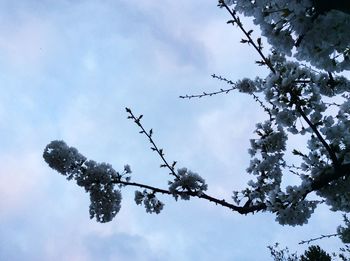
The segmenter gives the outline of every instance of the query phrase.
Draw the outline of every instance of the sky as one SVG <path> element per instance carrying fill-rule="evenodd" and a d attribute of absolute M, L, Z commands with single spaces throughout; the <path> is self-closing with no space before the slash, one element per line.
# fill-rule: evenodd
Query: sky
<path fill-rule="evenodd" d="M 63 140 L 70 146 L 74 146 L 85 156 L 98 162 L 108 162 L 117 170 L 122 171 L 125 163 L 131 166 L 134 181 L 167 188 L 168 171 L 159 168 L 161 161 L 150 149 L 150 145 L 132 121 L 126 119 L 125 107 L 130 107 L 136 115 L 143 114 L 143 124 L 148 129 L 153 128 L 155 141 L 164 150 L 167 159 L 200 174 L 208 184 L 208 194 L 229 200 L 233 190 L 243 189 L 249 178 L 245 171 L 249 163 L 248 146 L 253 134 L 255 123 L 264 119 L 266 115 L 251 97 L 236 93 L 208 98 L 186 100 L 178 99 L 180 95 L 214 91 L 228 86 L 210 77 L 214 72 L 234 80 L 266 74 L 264 70 L 253 63 L 258 57 L 251 48 L 239 43 L 242 36 L 237 28 L 227 25 L 228 14 L 216 7 L 216 1 L 188 0 L 171 1 L 101 0 L 72 1 L 30 0 L 22 1 L 0 0 L 0 156 L 0 260 L 75 260 L 79 261 L 114 260 L 271 260 L 267 246 L 278 242 L 294 251 L 303 251 L 307 246 L 297 245 L 300 241 L 335 232 L 342 219 L 339 215 L 330 213 L 327 207 L 318 208 L 307 225 L 300 227 L 279 226 L 273 215 L 266 213 L 244 216 L 202 200 L 178 201 L 160 196 L 166 205 L 160 215 L 146 213 L 144 208 L 136 205 L 133 200 L 134 188 L 123 188 L 122 208 L 113 221 L 103 224 L 89 219 L 89 194 L 47 166 L 42 157 L 45 146 L 52 140 Z M 342 245 L 338 239 L 324 239 L 318 243 L 327 250 L 336 251 Z"/>

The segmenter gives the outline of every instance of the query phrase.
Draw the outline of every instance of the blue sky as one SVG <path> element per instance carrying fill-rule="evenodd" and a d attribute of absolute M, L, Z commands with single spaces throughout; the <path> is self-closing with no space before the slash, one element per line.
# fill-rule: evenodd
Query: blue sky
<path fill-rule="evenodd" d="M 133 171 L 133 180 L 161 187 L 167 186 L 167 171 L 159 168 L 160 160 L 150 149 L 146 139 L 139 134 L 136 126 L 126 119 L 124 108 L 128 106 L 137 114 L 144 114 L 144 125 L 154 130 L 154 137 L 159 145 L 164 148 L 167 158 L 198 173 L 207 180 L 210 195 L 230 199 L 232 189 L 242 189 L 249 178 L 245 173 L 249 160 L 247 150 L 255 123 L 266 116 L 252 99 L 238 93 L 197 100 L 179 100 L 179 95 L 215 90 L 226 86 L 210 77 L 212 73 L 221 74 L 233 80 L 264 74 L 253 62 L 258 58 L 250 47 L 239 44 L 240 33 L 226 24 L 227 14 L 216 7 L 216 1 L 189 0 L 138 1 L 134 0 L 78 1 L 67 0 L 55 1 L 23 1 L 1 0 L 0 5 L 0 116 L 0 260 L 238 260 L 270 260 L 266 246 L 278 242 L 295 250 L 305 249 L 297 244 L 300 240 L 334 232 L 341 219 L 338 215 L 330 214 L 326 207 L 319 208 L 306 226 L 294 228 L 278 226 L 271 214 L 260 214 L 241 216 L 207 202 L 196 199 L 176 202 L 172 199 L 162 198 L 166 204 L 161 215 L 150 215 L 133 202 L 134 189 L 123 189 L 122 210 L 112 222 L 101 225 L 89 219 L 88 196 L 84 191 L 49 168 L 42 159 L 43 148 L 53 139 L 62 139 L 91 159 L 112 164 L 116 170 L 122 170 L 124 164 L 130 164 Z M 329 250 L 336 250 L 342 245 L 336 238 L 319 242 Z"/>

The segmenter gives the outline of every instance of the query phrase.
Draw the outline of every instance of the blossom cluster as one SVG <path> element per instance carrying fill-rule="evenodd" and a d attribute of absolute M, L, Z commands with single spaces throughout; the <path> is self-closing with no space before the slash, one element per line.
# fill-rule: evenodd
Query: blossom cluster
<path fill-rule="evenodd" d="M 277 187 L 279 187 L 282 179 L 282 175 L 281 166 L 284 162 L 283 157 L 286 146 L 287 136 L 282 127 L 273 127 L 271 121 L 265 121 L 267 122 L 257 124 L 256 132 L 260 139 L 250 139 L 251 147 L 248 151 L 252 158 L 248 167 L 247 172 L 256 176 L 256 181 L 250 180 L 248 184 L 252 189 L 245 190 L 243 194 L 253 202 L 256 203 L 264 202 L 266 198 L 266 192 L 273 190 Z"/>
<path fill-rule="evenodd" d="M 350 160 L 350 104 L 349 100 L 350 82 L 344 77 L 316 71 L 295 61 L 288 61 L 285 56 L 274 49 L 268 58 L 275 71 L 270 73 L 265 79 L 256 78 L 255 80 L 244 79 L 236 83 L 240 92 L 264 96 L 270 117 L 266 122 L 258 123 L 255 131 L 258 135 L 258 139 L 252 139 L 249 151 L 252 158 L 247 173 L 255 175 L 255 180 L 249 181 L 248 187 L 239 193 L 234 191 L 233 199 L 238 204 L 241 200 L 238 195 L 242 195 L 249 200 L 250 204 L 263 203 L 267 206 L 266 210 L 276 214 L 276 220 L 281 224 L 298 225 L 305 224 L 317 205 L 315 201 L 308 201 L 304 198 L 312 189 L 310 185 L 312 181 L 320 180 L 326 171 L 333 171 L 334 157 L 338 160 L 337 164 L 348 164 Z M 288 133 L 295 135 L 305 135 L 309 137 L 307 144 L 308 154 L 294 149 L 293 154 L 300 156 L 302 161 L 298 168 L 301 184 L 285 191 L 281 188 L 281 184 L 284 171 L 288 168 L 284 158 Z M 332 182 L 324 188 L 317 190 L 317 194 L 325 199 L 325 203 L 331 206 L 332 210 L 350 212 L 350 193 L 350 179 L 345 177 Z M 336 100 L 331 111 L 326 101 L 326 97 L 329 101 Z M 320 135 L 315 135 L 316 130 Z M 326 148 L 325 143 L 330 145 Z"/>
<path fill-rule="evenodd" d="M 341 71 L 350 69 L 350 61 L 349 57 L 350 53 L 350 14 L 340 9 L 338 10 L 332 9 L 331 4 L 329 10 L 319 10 L 312 0 L 277 0 L 273 1 L 263 0 L 256 1 L 246 0 L 225 0 L 226 5 L 233 5 L 235 10 L 247 16 L 252 16 L 255 24 L 259 25 L 263 35 L 275 49 L 290 56 L 294 53 L 295 57 L 300 60 L 309 62 L 314 66 L 329 71 Z"/>
<path fill-rule="evenodd" d="M 172 194 L 175 199 L 189 200 L 191 196 L 198 196 L 232 208 L 242 213 L 253 212 L 257 209 L 276 213 L 276 221 L 283 225 L 305 225 L 320 201 L 307 200 L 307 195 L 313 191 L 334 211 L 350 212 L 350 81 L 337 73 L 350 69 L 350 15 L 342 10 L 326 9 L 322 10 L 311 0 L 279 0 L 273 1 L 225 0 L 225 4 L 234 6 L 235 11 L 254 17 L 254 23 L 260 25 L 262 33 L 273 47 L 270 55 L 265 58 L 261 53 L 261 44 L 257 50 L 272 71 L 265 78 L 243 79 L 236 82 L 233 89 L 252 95 L 269 115 L 269 119 L 256 125 L 256 138 L 250 140 L 249 152 L 251 159 L 247 172 L 254 177 L 248 183 L 248 187 L 240 192 L 235 191 L 232 198 L 237 204 L 241 203 L 240 195 L 247 200 L 243 207 L 230 205 L 223 200 L 217 200 L 203 193 L 207 190 L 207 185 L 202 177 L 186 168 L 176 170 L 165 161 L 162 150 L 158 150 L 151 137 L 152 130 L 146 135 L 153 145 L 152 149 L 157 151 L 172 173 L 174 179 L 168 182 L 168 190 L 159 189 L 141 184 L 129 182 L 130 177 L 123 176 L 132 172 L 128 164 L 124 168 L 124 175 L 119 174 L 108 164 L 88 160 L 74 148 L 68 146 L 62 141 L 52 141 L 45 149 L 43 156 L 48 165 L 69 179 L 73 179 L 91 195 L 90 216 L 100 222 L 111 221 L 121 208 L 121 193 L 115 186 L 132 185 L 147 189 L 135 192 L 135 202 L 139 205 L 143 205 L 148 213 L 159 213 L 165 205 L 156 197 L 156 193 Z M 299 166 L 288 165 L 285 158 L 288 135 L 305 135 L 307 142 L 305 150 L 292 149 L 292 153 L 299 158 Z M 300 184 L 281 188 L 283 175 L 287 171 L 299 175 Z M 338 232 L 344 242 L 350 242 L 350 221 L 345 219 L 345 227 L 338 227 Z M 142 115 L 137 119 L 128 108 L 129 117 L 142 129 L 141 133 L 146 133 L 140 122 Z M 302 65 L 300 60 L 309 63 L 314 67 Z M 285 55 L 297 57 L 293 60 Z M 245 35 L 251 38 L 251 31 Z"/>
<path fill-rule="evenodd" d="M 63 141 L 56 140 L 47 145 L 44 151 L 43 157 L 50 167 L 56 170 L 67 178 L 76 180 L 77 184 L 85 189 L 90 195 L 90 219 L 95 217 L 98 222 L 108 222 L 112 220 L 119 211 L 121 207 L 121 200 L 122 198 L 120 190 L 115 189 L 113 181 L 120 178 L 120 174 L 113 169 L 111 165 L 104 163 L 97 163 L 91 160 L 87 161 L 85 157 L 78 152 L 76 148 L 70 147 Z"/>
<path fill-rule="evenodd" d="M 143 203 L 147 213 L 154 213 L 159 214 L 163 208 L 164 207 L 164 203 L 163 203 L 156 197 L 155 193 L 150 193 L 145 190 L 142 192 L 141 192 L 137 190 L 135 192 L 135 197 L 134 199 L 137 205 L 142 205 L 142 203 Z"/>
<path fill-rule="evenodd" d="M 173 181 L 169 181 L 169 190 L 173 195 L 176 200 L 180 195 L 180 198 L 185 200 L 189 200 L 191 195 L 200 195 L 205 191 L 207 190 L 207 185 L 202 177 L 186 168 L 182 168 L 177 170 L 177 176 Z"/>

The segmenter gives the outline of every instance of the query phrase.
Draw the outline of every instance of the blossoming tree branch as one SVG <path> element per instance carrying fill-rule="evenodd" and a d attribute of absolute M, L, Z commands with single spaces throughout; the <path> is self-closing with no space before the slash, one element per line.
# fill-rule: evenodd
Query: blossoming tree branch
<path fill-rule="evenodd" d="M 318 205 L 327 204 L 331 211 L 338 211 L 344 214 L 345 225 L 337 227 L 337 235 L 346 243 L 350 243 L 350 223 L 346 216 L 350 209 L 350 81 L 342 75 L 350 69 L 350 7 L 347 1 L 297 0 L 252 1 L 248 0 L 220 0 L 218 6 L 226 11 L 230 17 L 228 24 L 235 26 L 242 32 L 241 42 L 255 49 L 260 58 L 256 63 L 261 66 L 266 66 L 269 71 L 265 78 L 245 79 L 233 81 L 217 75 L 212 77 L 227 83 L 230 87 L 213 92 L 180 96 L 185 99 L 209 96 L 236 91 L 249 95 L 266 111 L 266 119 L 256 124 L 257 139 L 250 139 L 251 147 L 248 152 L 252 158 L 246 172 L 253 177 L 242 191 L 233 191 L 232 199 L 223 199 L 206 193 L 208 186 L 202 176 L 186 168 L 177 168 L 177 162 L 168 160 L 154 139 L 152 129 L 147 129 L 142 123 L 142 115 L 135 115 L 131 109 L 126 108 L 128 118 L 136 124 L 140 131 L 149 141 L 152 149 L 160 158 L 162 167 L 169 173 L 169 179 L 163 188 L 132 181 L 130 165 L 125 165 L 123 171 L 118 172 L 109 164 L 88 160 L 74 148 L 69 146 L 63 141 L 55 140 L 46 146 L 43 156 L 49 166 L 84 188 L 91 195 L 90 216 L 100 222 L 110 222 L 120 210 L 122 197 L 121 191 L 129 187 L 135 187 L 135 202 L 139 205 L 143 205 L 148 213 L 160 213 L 164 205 L 159 198 L 163 195 L 185 200 L 195 197 L 208 201 L 242 214 L 261 212 L 273 212 L 276 216 L 276 221 L 283 225 L 305 225 Z M 291 151 L 299 164 L 288 164 L 285 155 L 289 135 L 304 135 L 306 143 L 306 149 L 302 151 L 296 148 Z M 252 17 L 271 46 L 269 53 L 264 53 L 261 36 L 255 39 L 253 30 L 247 29 L 237 14 Z M 282 181 L 285 175 L 291 173 L 297 175 L 300 180 L 299 184 L 282 187 Z"/>

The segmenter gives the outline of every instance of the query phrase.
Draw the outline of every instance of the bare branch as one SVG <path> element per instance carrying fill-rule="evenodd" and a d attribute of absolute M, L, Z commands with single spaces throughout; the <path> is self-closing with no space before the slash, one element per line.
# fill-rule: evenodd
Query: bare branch
<path fill-rule="evenodd" d="M 321 240 L 319 239 L 329 238 L 337 236 L 339 236 L 339 235 L 337 232 L 336 234 L 322 235 L 319 237 L 308 240 L 303 240 L 298 243 L 299 244 L 306 244 L 304 243 L 308 244 L 314 241 Z"/>
<path fill-rule="evenodd" d="M 256 205 L 237 206 L 233 204 L 229 203 L 223 199 L 218 199 L 214 197 L 208 195 L 204 193 L 198 193 L 189 189 L 185 191 L 177 192 L 177 196 L 185 193 L 190 196 L 195 197 L 202 198 L 221 206 L 226 207 L 241 214 L 245 214 L 252 213 L 266 209 L 266 205 L 264 203 L 260 203 Z M 140 121 L 141 117 L 136 117 L 130 109 L 126 108 L 127 113 L 129 114 L 128 118 L 133 120 L 141 129 L 140 133 L 146 135 L 152 145 L 152 150 L 156 151 L 161 158 L 164 163 L 160 166 L 168 168 L 171 172 L 171 176 L 172 175 L 179 179 L 179 177 L 176 173 L 174 168 L 175 162 L 171 165 L 166 160 L 162 149 L 159 149 L 151 136 L 152 132 L 151 131 L 148 133 L 143 126 Z M 169 194 L 173 195 L 173 193 L 168 190 L 166 190 L 138 183 L 118 180 L 114 180 L 113 183 L 118 184 L 126 185 L 135 186 L 142 188 L 149 189 L 153 191 L 165 194 Z"/>
<path fill-rule="evenodd" d="M 159 149 L 157 145 L 155 143 L 152 137 L 153 131 L 152 129 L 148 132 L 145 130 L 140 121 L 140 120 L 142 117 L 142 115 L 138 117 L 135 117 L 135 116 L 131 110 L 132 109 L 126 108 L 126 112 L 129 114 L 128 118 L 131 119 L 133 119 L 136 124 L 138 125 L 141 130 L 140 133 L 146 135 L 149 141 L 152 145 L 151 149 L 152 149 L 154 152 L 155 150 L 162 160 L 164 164 L 171 172 L 170 174 L 176 177 L 176 178 L 180 178 L 179 177 L 176 173 L 174 168 L 174 164 L 172 165 L 169 164 L 165 158 L 164 155 L 163 149 Z"/>
<path fill-rule="evenodd" d="M 214 74 L 213 73 L 212 77 L 219 80 L 224 81 L 229 84 L 233 86 L 232 87 L 227 89 L 220 89 L 219 91 L 209 92 L 204 92 L 200 94 L 190 95 L 179 96 L 179 98 L 186 99 L 196 98 L 200 98 L 208 96 L 211 96 L 219 94 L 227 94 L 232 91 L 236 89 L 236 87 L 235 83 L 221 76 L 218 76 Z"/>
<path fill-rule="evenodd" d="M 220 6 L 225 8 L 230 14 L 232 16 L 233 20 L 232 20 L 227 23 L 231 23 L 232 25 L 236 24 L 245 35 L 247 38 L 247 40 L 243 40 L 251 44 L 257 52 L 258 52 L 262 59 L 262 63 L 267 65 L 271 71 L 275 74 L 276 72 L 271 63 L 269 59 L 265 57 L 261 50 L 262 49 L 260 40 L 256 41 L 258 42 L 256 44 L 253 39 L 251 37 L 251 31 L 247 31 L 245 30 L 241 21 L 234 10 L 231 10 L 224 1 L 218 1 L 220 2 Z"/>

